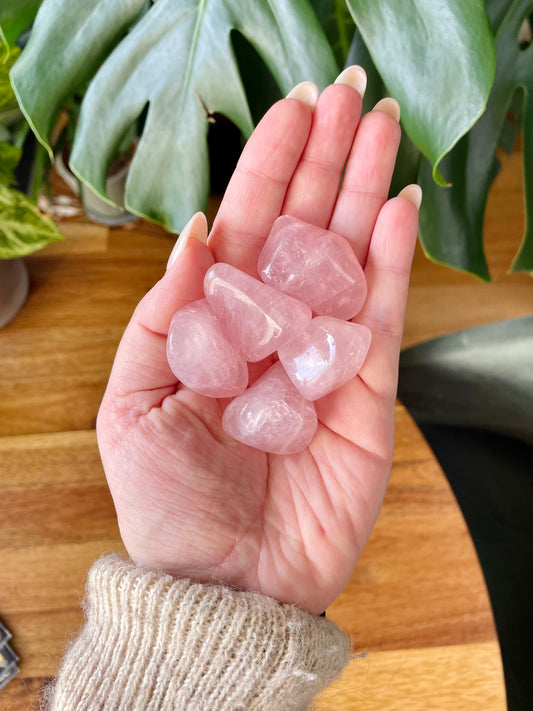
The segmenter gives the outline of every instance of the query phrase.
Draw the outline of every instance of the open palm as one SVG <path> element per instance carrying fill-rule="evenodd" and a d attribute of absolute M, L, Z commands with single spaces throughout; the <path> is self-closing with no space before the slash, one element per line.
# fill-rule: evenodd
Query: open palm
<path fill-rule="evenodd" d="M 336 83 L 323 91 L 314 112 L 302 100 L 284 99 L 271 108 L 248 141 L 215 220 L 207 245 L 202 242 L 202 220 L 195 220 L 196 239 L 191 239 L 158 284 L 141 300 L 123 337 L 98 418 L 98 441 L 125 545 L 134 562 L 205 582 L 215 581 L 263 593 L 318 614 L 337 597 L 350 576 L 378 514 L 390 473 L 398 358 L 412 254 L 416 238 L 417 210 L 409 194 L 386 201 L 400 136 L 399 122 L 383 109 L 370 112 L 359 121 L 362 97 L 350 86 Z M 256 276 L 257 257 L 272 225 L 279 214 L 289 214 L 346 236 L 365 269 L 369 294 L 363 310 L 354 320 L 369 326 L 374 337 L 365 365 L 355 379 L 316 403 L 320 426 L 308 449 L 294 456 L 269 455 L 230 439 L 221 429 L 221 416 L 226 402 L 205 398 L 178 384 L 166 361 L 165 342 L 172 314 L 180 307 L 203 296 L 202 278 L 213 261 L 225 261 Z"/>

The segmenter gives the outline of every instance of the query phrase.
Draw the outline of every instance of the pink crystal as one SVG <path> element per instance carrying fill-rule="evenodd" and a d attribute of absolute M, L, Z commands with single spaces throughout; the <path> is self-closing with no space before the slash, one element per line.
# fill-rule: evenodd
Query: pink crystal
<path fill-rule="evenodd" d="M 265 358 L 306 328 L 311 319 L 311 311 L 307 305 L 268 286 L 230 265 L 223 263 L 216 263 L 207 271 L 204 281 L 204 290 L 210 306 L 223 324 L 227 334 L 235 343 L 245 356 L 247 361 L 256 362 Z"/>
<path fill-rule="evenodd" d="M 206 300 L 202 299 L 191 303 L 176 312 L 172 319 L 167 340 L 167 358 L 172 371 L 183 384 L 198 393 L 214 398 L 232 397 L 245 391 L 248 381 L 248 371 L 246 362 L 243 356 L 228 338 L 221 324 L 214 314 Z"/>
<path fill-rule="evenodd" d="M 261 278 L 267 284 L 308 304 L 316 314 L 332 316 L 343 319 L 350 319 L 359 312 L 366 298 L 367 288 L 364 273 L 348 241 L 342 236 L 289 216 L 282 216 L 277 219 L 259 256 L 258 271 Z"/>
<path fill-rule="evenodd" d="M 313 404 L 301 396 L 290 382 L 281 364 L 277 362 L 243 394 L 233 400 L 227 407 L 223 415 L 222 424 L 224 431 L 235 439 L 248 445 L 264 451 L 276 454 L 295 454 L 305 449 L 313 437 L 317 428 L 317 417 Z"/>
<path fill-rule="evenodd" d="M 307 330 L 295 339 L 279 349 L 278 356 L 291 381 L 303 397 L 309 400 L 316 400 L 341 386 L 350 380 L 357 374 L 364 362 L 370 345 L 371 333 L 366 326 L 325 316 L 321 316 L 313 319 Z"/>

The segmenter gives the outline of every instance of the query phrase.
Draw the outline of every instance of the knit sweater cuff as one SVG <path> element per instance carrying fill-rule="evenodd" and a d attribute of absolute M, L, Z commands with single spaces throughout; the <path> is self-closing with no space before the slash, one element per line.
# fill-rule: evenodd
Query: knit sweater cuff
<path fill-rule="evenodd" d="M 201 584 L 140 568 L 114 554 L 94 563 L 88 575 L 86 603 L 86 623 L 65 656 L 55 686 L 47 694 L 50 711 L 95 711 L 121 709 L 132 711 L 222 711 L 305 710 L 316 694 L 337 677 L 349 660 L 349 643 L 342 631 L 329 621 L 256 593 L 238 592 L 222 586 Z"/>

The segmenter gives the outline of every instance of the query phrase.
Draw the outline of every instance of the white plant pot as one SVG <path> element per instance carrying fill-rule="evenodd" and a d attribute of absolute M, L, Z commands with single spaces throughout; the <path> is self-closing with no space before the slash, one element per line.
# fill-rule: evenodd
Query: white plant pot
<path fill-rule="evenodd" d="M 80 191 L 83 207 L 87 215 L 94 220 L 110 226 L 122 224 L 137 219 L 137 217 L 128 212 L 124 206 L 125 187 L 129 166 L 125 166 L 122 170 L 107 179 L 106 186 L 107 196 L 117 204 L 111 206 L 103 200 L 85 184 L 80 183 Z"/>
<path fill-rule="evenodd" d="M 9 323 L 17 314 L 21 309 L 25 302 L 29 291 L 29 275 L 25 264 L 22 259 L 6 259 L 0 261 L 0 328 Z"/>

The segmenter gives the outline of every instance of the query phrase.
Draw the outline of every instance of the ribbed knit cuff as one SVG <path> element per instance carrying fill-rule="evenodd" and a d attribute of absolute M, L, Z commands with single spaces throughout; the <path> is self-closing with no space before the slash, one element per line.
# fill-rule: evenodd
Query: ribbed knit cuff
<path fill-rule="evenodd" d="M 259 594 L 235 591 L 222 586 L 200 584 L 137 567 L 114 554 L 94 563 L 88 575 L 86 605 L 87 622 L 65 656 L 55 686 L 47 691 L 49 711 L 186 711 L 287 711 L 302 711 L 308 707 L 313 697 L 338 676 L 349 660 L 349 641 L 339 628 L 329 621 Z"/>

